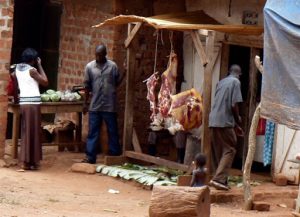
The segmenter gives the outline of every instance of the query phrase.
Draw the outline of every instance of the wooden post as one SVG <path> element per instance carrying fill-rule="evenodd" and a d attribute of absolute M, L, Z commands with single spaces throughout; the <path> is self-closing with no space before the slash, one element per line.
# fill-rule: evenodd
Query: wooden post
<path fill-rule="evenodd" d="M 221 58 L 220 75 L 220 80 L 224 78 L 228 75 L 229 63 L 229 44 L 222 43 Z"/>
<path fill-rule="evenodd" d="M 199 56 L 203 66 L 205 67 L 206 66 L 208 62 L 207 55 L 206 55 L 200 39 L 199 34 L 198 32 L 194 30 L 195 31 L 191 31 L 191 33 L 190 33 L 195 47 L 197 52 Z"/>
<path fill-rule="evenodd" d="M 244 148 L 243 146 L 243 166 L 244 164 L 248 150 L 248 141 L 251 123 L 256 107 L 257 86 L 257 79 L 258 71 L 254 61 L 256 55 L 259 55 L 260 51 L 258 48 L 251 48 L 250 53 L 250 57 L 249 76 L 249 88 L 248 97 L 249 101 L 248 112 L 248 116 L 245 125 Z"/>
<path fill-rule="evenodd" d="M 213 31 L 209 31 L 208 34 L 206 41 L 206 54 L 208 58 L 208 63 L 205 68 L 204 71 L 203 95 L 203 120 L 202 125 L 203 123 L 202 140 L 202 152 L 206 153 L 207 159 L 207 168 L 211 169 L 210 168 L 211 142 L 209 124 L 209 115 L 211 108 L 211 103 L 212 81 L 212 73 L 213 67 L 210 66 L 215 63 L 213 63 L 214 46 L 215 32 Z"/>
<path fill-rule="evenodd" d="M 260 104 L 259 104 L 255 111 L 251 124 L 249 135 L 249 146 L 246 159 L 245 164 L 243 171 L 243 180 L 244 200 L 244 209 L 246 210 L 250 210 L 252 209 L 253 201 L 253 196 L 251 192 L 251 186 L 250 181 L 251 181 L 250 177 L 251 173 L 251 169 L 254 157 L 256 146 L 256 131 L 258 124 L 258 123 L 260 116 Z"/>
<path fill-rule="evenodd" d="M 126 82 L 126 86 L 125 107 L 124 123 L 123 136 L 123 154 L 124 156 L 126 150 L 127 151 L 132 150 L 132 145 L 133 123 L 133 118 L 134 96 L 134 84 L 135 76 L 134 72 L 135 66 L 135 53 L 134 44 L 130 43 L 127 48 L 127 67 Z M 128 35 L 130 35 L 131 29 L 131 25 L 133 24 L 128 24 Z"/>

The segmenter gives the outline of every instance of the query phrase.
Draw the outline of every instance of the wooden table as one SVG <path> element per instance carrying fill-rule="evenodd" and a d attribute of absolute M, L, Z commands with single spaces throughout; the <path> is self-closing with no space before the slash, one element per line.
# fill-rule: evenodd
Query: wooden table
<path fill-rule="evenodd" d="M 81 101 L 79 102 L 44 102 L 40 104 L 41 106 L 41 114 L 63 113 L 75 113 L 77 114 L 76 127 L 76 132 L 75 141 L 72 145 L 78 145 L 82 143 L 81 139 L 82 133 L 82 122 L 83 102 Z M 11 155 L 15 160 L 18 156 L 18 141 L 19 137 L 20 119 L 20 105 L 18 104 L 9 103 L 8 106 L 8 112 L 13 114 L 13 119 L 12 140 L 12 151 Z M 59 144 L 49 143 L 44 143 L 41 145 L 57 145 Z"/>

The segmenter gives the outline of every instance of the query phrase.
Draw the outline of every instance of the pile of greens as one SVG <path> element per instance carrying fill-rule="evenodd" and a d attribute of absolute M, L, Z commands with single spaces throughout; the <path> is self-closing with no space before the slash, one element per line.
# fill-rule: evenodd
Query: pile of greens
<path fill-rule="evenodd" d="M 47 90 L 47 91 L 42 94 L 41 93 L 41 98 L 42 102 L 48 102 L 53 101 L 51 102 L 66 101 L 77 101 L 81 100 L 81 95 L 76 92 L 71 92 L 70 90 L 62 91 L 57 91 L 50 89 Z"/>
<path fill-rule="evenodd" d="M 122 178 L 126 180 L 134 180 L 144 185 L 149 186 L 154 186 L 158 185 L 163 186 L 168 186 L 177 185 L 177 179 L 178 175 L 182 175 L 183 173 L 179 171 L 173 170 L 163 167 L 147 167 L 134 164 L 125 163 L 124 165 L 120 166 L 113 166 L 99 165 L 96 170 L 99 173 L 114 177 L 118 177 Z"/>

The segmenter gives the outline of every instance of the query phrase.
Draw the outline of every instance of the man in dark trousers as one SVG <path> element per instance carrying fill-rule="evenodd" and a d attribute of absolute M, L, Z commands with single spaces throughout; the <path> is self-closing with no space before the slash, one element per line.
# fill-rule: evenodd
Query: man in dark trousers
<path fill-rule="evenodd" d="M 237 135 L 242 135 L 243 131 L 241 127 L 241 118 L 239 114 L 239 108 L 238 104 L 242 102 L 241 85 L 239 79 L 241 75 L 241 68 L 237 65 L 231 65 L 228 76 L 220 81 L 217 85 L 214 103 L 209 118 L 209 127 L 211 128 L 212 136 L 212 165 L 216 172 L 209 184 L 219 190 L 228 190 L 229 188 L 227 181 L 229 169 L 231 168 L 235 156 L 237 141 Z"/>
<path fill-rule="evenodd" d="M 96 163 L 97 153 L 97 148 L 99 141 L 99 132 L 102 121 L 106 123 L 108 132 L 109 146 L 109 155 L 116 156 L 121 155 L 121 148 L 119 143 L 119 139 L 116 108 L 116 90 L 123 79 L 125 72 L 121 77 L 116 63 L 106 58 L 107 50 L 105 45 L 100 45 L 96 47 L 95 54 L 95 59 L 87 64 L 85 70 L 84 85 L 86 90 L 85 111 L 87 111 L 87 104 L 91 92 L 91 97 L 89 109 L 89 129 L 86 147 L 86 158 L 82 162 L 90 163 L 92 164 Z"/>

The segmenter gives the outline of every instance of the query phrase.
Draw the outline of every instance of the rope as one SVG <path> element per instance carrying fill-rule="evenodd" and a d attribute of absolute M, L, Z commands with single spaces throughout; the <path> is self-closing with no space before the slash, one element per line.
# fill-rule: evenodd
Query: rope
<path fill-rule="evenodd" d="M 163 33 L 163 30 L 161 30 L 161 42 L 164 47 Z"/>
<path fill-rule="evenodd" d="M 171 48 L 171 52 L 175 51 L 174 50 L 173 43 L 173 31 L 170 31 L 169 33 L 169 37 Z"/>
<path fill-rule="evenodd" d="M 158 42 L 159 38 L 159 30 L 157 30 L 156 35 L 156 42 L 155 53 L 154 68 L 153 73 L 155 73 L 156 72 L 157 58 Z"/>

